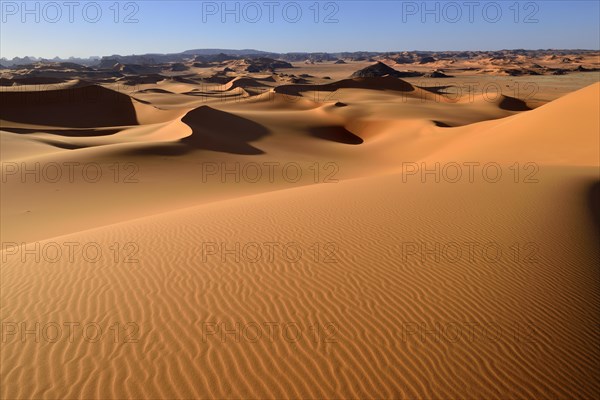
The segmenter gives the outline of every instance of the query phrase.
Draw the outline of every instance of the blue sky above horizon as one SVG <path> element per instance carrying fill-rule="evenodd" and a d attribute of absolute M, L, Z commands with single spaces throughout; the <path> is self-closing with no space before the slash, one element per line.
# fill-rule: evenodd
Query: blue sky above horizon
<path fill-rule="evenodd" d="M 352 1 L 218 1 L 167 1 L 157 0 L 131 1 L 73 1 L 66 5 L 69 0 L 27 2 L 2 0 L 0 6 L 0 57 L 85 57 L 118 54 L 171 53 L 200 48 L 254 49 L 277 52 L 311 52 L 423 50 L 490 50 L 522 48 L 527 49 L 600 49 L 600 2 L 595 0 L 583 1 L 546 0 L 542 1 Z"/>

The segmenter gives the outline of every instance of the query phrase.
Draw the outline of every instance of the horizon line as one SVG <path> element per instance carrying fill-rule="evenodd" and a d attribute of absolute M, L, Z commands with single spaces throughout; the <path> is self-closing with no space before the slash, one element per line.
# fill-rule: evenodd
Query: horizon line
<path fill-rule="evenodd" d="M 202 51 L 246 51 L 250 52 L 278 54 L 282 55 L 289 54 L 328 54 L 351 53 L 389 53 L 412 52 L 485 52 L 508 51 L 596 51 L 600 52 L 600 49 L 578 48 L 513 48 L 491 49 L 464 49 L 456 50 L 450 49 L 442 50 L 438 49 L 432 50 L 419 49 L 405 50 L 363 50 L 317 51 L 291 51 L 283 52 L 254 49 L 216 48 L 199 48 L 195 49 L 189 49 L 177 52 L 156 52 L 123 54 L 97 55 L 81 56 L 66 56 L 42 57 L 33 55 L 15 56 L 12 59 L 32 58 L 40 60 L 65 59 L 73 58 L 78 59 L 89 59 L 110 57 L 115 56 L 124 57 L 154 55 L 176 55 L 195 50 Z M 4 59 L 10 61 L 11 59 L 0 54 L 0 59 Z"/>

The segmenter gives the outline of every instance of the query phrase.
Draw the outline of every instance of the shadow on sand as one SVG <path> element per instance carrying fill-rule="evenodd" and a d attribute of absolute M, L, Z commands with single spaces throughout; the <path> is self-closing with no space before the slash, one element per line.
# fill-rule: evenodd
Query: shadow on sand
<path fill-rule="evenodd" d="M 345 144 L 354 145 L 358 145 L 363 143 L 363 139 L 349 131 L 345 128 L 341 126 L 322 126 L 320 127 L 314 127 L 309 130 L 311 136 L 322 139 Z"/>
<path fill-rule="evenodd" d="M 126 152 L 131 155 L 169 155 L 173 156 L 186 154 L 196 150 L 208 150 L 227 153 L 245 155 L 252 155 L 265 154 L 262 150 L 252 146 L 249 142 L 256 141 L 269 134 L 268 130 L 260 124 L 245 118 L 206 106 L 202 106 L 187 113 L 181 120 L 192 129 L 192 134 L 173 143 L 151 145 Z"/>

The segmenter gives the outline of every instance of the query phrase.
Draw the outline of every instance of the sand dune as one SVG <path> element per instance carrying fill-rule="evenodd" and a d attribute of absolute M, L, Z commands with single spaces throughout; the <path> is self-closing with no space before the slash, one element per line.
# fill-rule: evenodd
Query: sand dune
<path fill-rule="evenodd" d="M 486 159 L 509 162 L 526 161 L 540 164 L 574 166 L 593 166 L 598 165 L 600 142 L 600 120 L 591 117 L 600 107 L 600 82 L 539 108 L 533 113 L 520 114 L 506 119 L 500 124 L 483 123 L 481 129 L 471 130 L 468 135 L 444 149 L 444 156 L 435 153 L 431 158 L 456 159 L 473 159 L 473 157 L 483 157 L 486 153 L 482 150 L 491 148 L 508 149 L 511 143 L 519 142 L 520 146 L 515 146 L 509 151 L 488 153 Z M 579 146 L 572 146 L 575 141 Z"/>
<path fill-rule="evenodd" d="M 510 182 L 501 185 L 403 184 L 399 175 L 289 190 L 190 209 L 57 238 L 53 242 L 98 242 L 106 252 L 112 241 L 135 241 L 139 264 L 114 263 L 108 260 L 93 264 L 43 264 L 10 262 L 2 269 L 3 303 L 7 320 L 98 321 L 105 327 L 114 321 L 133 321 L 139 326 L 138 343 L 114 343 L 110 340 L 66 346 L 12 343 L 4 346 L 2 373 L 7 381 L 37 374 L 35 365 L 57 365 L 28 385 L 3 385 L 5 396 L 92 397 L 99 392 L 108 397 L 225 398 L 325 397 L 462 398 L 592 398 L 598 389 L 592 378 L 600 355 L 595 344 L 600 295 L 593 278 L 600 260 L 587 210 L 580 204 L 587 182 L 596 171 L 582 168 L 566 172 L 550 170 L 539 177 L 543 183 L 534 190 L 515 190 Z M 506 253 L 501 262 L 469 262 L 466 256 L 455 262 L 421 262 L 419 253 L 403 261 L 402 243 L 494 242 Z M 277 251 L 273 262 L 235 262 L 235 253 L 223 264 L 220 252 L 203 259 L 202 246 L 205 242 L 234 247 L 236 243 L 293 242 L 306 252 L 303 259 L 292 264 Z M 269 322 L 280 328 L 287 323 L 297 323 L 303 339 L 293 343 L 279 334 L 254 342 L 254 331 L 236 340 L 236 326 L 259 325 L 263 331 Z M 540 243 L 533 263 L 515 262 L 509 248 L 515 243 Z M 308 249 L 316 243 L 334 243 L 332 262 L 314 262 Z M 207 336 L 207 329 L 223 323 L 234 333 L 223 339 L 220 333 Z M 310 328 L 316 324 L 331 327 L 315 343 Z M 148 354 L 161 354 L 159 364 L 143 362 Z M 441 325 L 440 337 L 422 334 Z M 91 381 L 82 369 L 94 371 L 95 379 Z M 477 326 L 472 340 L 467 326 Z M 547 212 L 561 217 L 548 221 Z M 393 229 L 381 230 L 382 221 Z M 514 215 L 529 216 L 515 221 Z"/>
<path fill-rule="evenodd" d="M 289 84 L 265 74 L 257 77 L 239 77 L 220 85 L 205 86 L 188 81 L 139 82 L 131 92 L 76 81 L 66 90 L 95 102 L 74 101 L 59 90 L 2 92 L 1 156 L 17 170 L 3 170 L 0 279 L 3 339 L 0 363 L 1 398 L 358 398 L 438 399 L 595 398 L 598 392 L 600 289 L 597 278 L 600 261 L 597 192 L 600 165 L 599 82 L 534 109 L 525 100 L 510 96 L 454 98 L 440 88 L 389 77 L 345 79 L 329 83 Z M 86 182 L 76 168 L 74 181 L 23 178 L 21 170 L 44 169 L 67 163 L 95 164 L 105 173 L 95 182 Z M 68 243 L 78 245 L 72 258 L 65 255 Z M 500 178 L 482 167 L 490 164 L 502 173 Z M 79 323 L 71 341 L 66 326 Z M 477 166 L 471 178 L 465 163 Z M 99 257 L 81 252 L 89 246 Z M 57 325 L 63 334 L 54 341 Z M 93 338 L 99 326 L 104 335 Z"/>
<path fill-rule="evenodd" d="M 239 87 L 243 88 L 250 87 L 264 87 L 268 86 L 256 79 L 249 78 L 243 77 L 239 77 L 233 79 L 225 85 L 225 90 L 230 90 Z"/>

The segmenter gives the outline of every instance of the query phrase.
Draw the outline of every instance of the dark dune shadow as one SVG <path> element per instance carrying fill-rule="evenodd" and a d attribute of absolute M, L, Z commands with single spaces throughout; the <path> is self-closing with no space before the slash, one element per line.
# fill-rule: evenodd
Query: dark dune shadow
<path fill-rule="evenodd" d="M 153 104 L 149 101 L 143 100 L 136 97 L 131 96 L 131 99 L 133 99 L 143 104 L 149 105 Z"/>
<path fill-rule="evenodd" d="M 505 110 L 512 111 L 528 111 L 532 109 L 527 106 L 526 102 L 520 99 L 508 96 L 504 96 L 499 105 L 500 108 Z"/>
<path fill-rule="evenodd" d="M 89 128 L 136 125 L 138 124 L 135 110 L 131 98 L 125 94 L 95 85 L 90 85 L 57 90 L 20 92 L 0 91 L 0 118 L 9 121 L 29 124 L 75 128 Z"/>
<path fill-rule="evenodd" d="M 273 76 L 268 76 L 264 78 L 253 78 L 258 81 L 271 82 L 276 82 L 276 81 Z"/>
<path fill-rule="evenodd" d="M 155 84 L 162 81 L 166 79 L 166 77 L 162 75 L 158 74 L 146 74 L 144 75 L 137 75 L 127 76 L 121 79 L 119 82 L 129 85 L 151 84 Z"/>
<path fill-rule="evenodd" d="M 191 91 L 189 92 L 185 92 L 180 94 L 191 96 L 200 97 L 205 97 L 206 99 L 210 99 L 210 98 L 222 100 L 228 99 L 235 98 L 239 96 L 238 94 L 233 94 L 226 91 L 222 92 L 211 92 L 195 91 Z"/>
<path fill-rule="evenodd" d="M 192 135 L 180 140 L 181 143 L 193 149 L 203 149 L 238 154 L 245 154 L 249 155 L 258 154 L 263 154 L 263 151 L 252 146 L 248 142 L 255 141 L 269 134 L 269 131 L 263 126 L 253 121 L 223 111 L 217 110 L 207 106 L 202 106 L 191 111 L 182 118 L 182 121 L 192 128 Z"/>
<path fill-rule="evenodd" d="M 12 83 L 16 83 L 16 84 L 21 85 L 35 85 L 58 84 L 66 82 L 70 79 L 68 78 L 64 78 L 40 76 L 23 76 L 21 77 L 15 77 L 11 80 L 7 80 L 11 83 L 4 86 L 12 86 Z"/>
<path fill-rule="evenodd" d="M 311 136 L 326 140 L 332 141 L 345 144 L 354 145 L 358 145 L 364 143 L 363 139 L 349 131 L 341 126 L 324 126 L 322 127 L 314 127 L 309 129 Z"/>
<path fill-rule="evenodd" d="M 202 81 L 206 83 L 220 84 L 221 85 L 228 83 L 234 79 L 236 79 L 230 77 L 219 75 L 217 74 L 210 77 L 203 78 Z"/>
<path fill-rule="evenodd" d="M 227 90 L 229 91 L 239 87 L 243 89 L 247 87 L 261 88 L 270 87 L 256 79 L 250 78 L 238 78 L 240 79 L 230 81 L 231 87 Z"/>
<path fill-rule="evenodd" d="M 444 91 L 447 89 L 453 87 L 453 85 L 442 85 L 444 86 L 439 86 L 429 87 L 419 86 L 421 89 L 434 94 L 448 94 Z"/>
<path fill-rule="evenodd" d="M 69 150 L 74 150 L 86 148 L 91 147 L 89 146 L 76 145 L 74 144 L 61 142 L 52 140 L 42 139 L 37 139 L 39 142 L 50 145 L 54 147 Z"/>
<path fill-rule="evenodd" d="M 140 90 L 136 93 L 149 93 L 168 94 L 173 94 L 173 92 L 166 90 L 158 88 L 151 88 L 147 89 Z"/>
<path fill-rule="evenodd" d="M 274 88 L 275 92 L 287 95 L 300 96 L 303 92 L 310 91 L 334 92 L 339 89 L 361 89 L 380 90 L 382 91 L 387 90 L 405 92 L 412 92 L 416 88 L 404 80 L 387 76 L 389 77 L 358 78 L 346 79 L 328 84 L 317 85 L 313 84 L 304 85 L 298 84 L 291 84 L 281 85 Z"/>
<path fill-rule="evenodd" d="M 599 237 L 600 235 L 600 180 L 591 185 L 588 191 L 588 203 L 592 216 L 593 221 L 597 229 Z"/>
<path fill-rule="evenodd" d="M 102 130 L 90 129 L 33 129 L 21 128 L 3 127 L 2 129 L 11 133 L 24 134 L 42 133 L 46 133 L 58 136 L 69 137 L 92 137 L 107 136 L 115 134 L 121 131 L 118 129 L 106 129 Z"/>
<path fill-rule="evenodd" d="M 192 130 L 192 134 L 174 143 L 150 145 L 126 152 L 132 155 L 168 155 L 173 156 L 186 154 L 195 150 L 209 150 L 227 153 L 245 155 L 253 155 L 264 154 L 263 151 L 249 144 L 249 142 L 256 141 L 269 134 L 268 130 L 263 126 L 253 121 L 222 111 L 206 106 L 202 106 L 189 112 L 182 119 Z"/>
<path fill-rule="evenodd" d="M 509 111 L 527 111 L 531 110 L 531 109 L 526 102 L 520 99 L 508 96 L 504 96 L 502 100 L 500 101 L 499 106 L 501 109 Z M 446 86 L 424 87 L 419 87 L 426 91 L 435 94 L 444 95 L 448 95 L 451 93 L 446 92 L 446 89 L 454 87 L 453 85 L 444 85 Z"/>
<path fill-rule="evenodd" d="M 448 128 L 452 127 L 452 126 L 446 123 L 441 121 L 433 120 L 432 122 L 438 127 Z"/>

